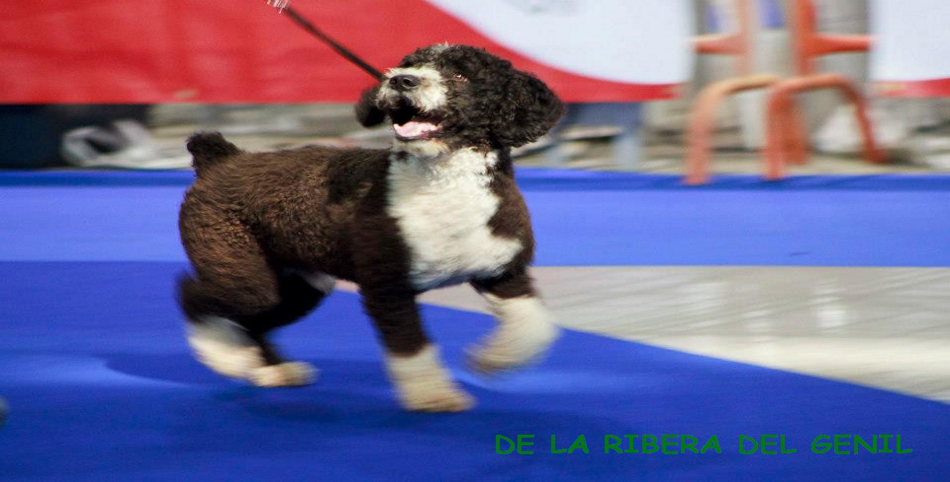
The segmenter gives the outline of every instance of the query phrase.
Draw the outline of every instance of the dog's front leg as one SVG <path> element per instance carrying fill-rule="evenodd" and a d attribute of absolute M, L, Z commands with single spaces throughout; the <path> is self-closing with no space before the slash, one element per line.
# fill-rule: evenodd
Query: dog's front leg
<path fill-rule="evenodd" d="M 554 324 L 548 311 L 532 286 L 532 280 L 525 270 L 517 270 L 492 279 L 472 281 L 472 285 L 488 300 L 492 312 L 498 321 L 498 325 L 494 332 L 478 345 L 469 351 L 470 364 L 473 369 L 488 373 L 516 367 L 529 362 L 543 354 L 559 335 L 560 329 Z"/>
<path fill-rule="evenodd" d="M 367 312 L 374 321 L 386 350 L 386 368 L 402 404 L 407 410 L 433 412 L 458 412 L 472 408 L 473 399 L 456 385 L 442 364 L 438 347 L 430 342 L 424 331 L 413 291 L 409 289 L 397 290 L 390 285 L 383 288 L 362 287 L 361 291 Z"/>

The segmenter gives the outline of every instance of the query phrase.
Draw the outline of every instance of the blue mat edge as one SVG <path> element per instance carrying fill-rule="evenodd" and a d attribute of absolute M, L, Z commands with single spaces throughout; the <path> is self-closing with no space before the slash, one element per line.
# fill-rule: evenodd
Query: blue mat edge
<path fill-rule="evenodd" d="M 534 167 L 518 167 L 517 172 L 518 181 L 522 189 L 533 191 L 554 189 L 563 190 L 736 190 L 789 191 L 815 190 L 950 191 L 950 174 L 885 174 L 863 175 L 812 175 L 794 176 L 778 181 L 767 181 L 757 175 L 715 175 L 710 184 L 702 186 L 685 186 L 680 175 L 629 173 Z M 0 170 L 0 187 L 15 187 L 60 186 L 64 187 L 153 186 L 188 186 L 194 179 L 193 171 L 171 170 L 141 171 L 110 170 Z"/>

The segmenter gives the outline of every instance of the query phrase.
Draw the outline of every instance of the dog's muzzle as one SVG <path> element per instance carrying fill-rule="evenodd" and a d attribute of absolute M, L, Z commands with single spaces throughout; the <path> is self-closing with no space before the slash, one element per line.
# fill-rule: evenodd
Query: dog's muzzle
<path fill-rule="evenodd" d="M 396 75 L 389 80 L 389 84 L 392 89 L 399 92 L 407 92 L 417 89 L 421 84 L 421 78 L 411 75 L 403 75 Z"/>

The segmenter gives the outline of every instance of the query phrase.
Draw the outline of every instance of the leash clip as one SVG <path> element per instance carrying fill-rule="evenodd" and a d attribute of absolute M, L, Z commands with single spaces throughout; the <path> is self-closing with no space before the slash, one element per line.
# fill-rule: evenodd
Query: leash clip
<path fill-rule="evenodd" d="M 281 13 L 289 6 L 290 0 L 267 0 L 267 5 L 277 8 L 278 12 Z"/>

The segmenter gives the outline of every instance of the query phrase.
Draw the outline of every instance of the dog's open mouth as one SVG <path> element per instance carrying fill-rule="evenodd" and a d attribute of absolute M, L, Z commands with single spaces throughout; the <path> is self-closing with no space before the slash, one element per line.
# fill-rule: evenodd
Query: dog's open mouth
<path fill-rule="evenodd" d="M 423 113 L 418 109 L 414 107 L 406 105 L 390 113 L 393 120 L 393 127 L 395 131 L 396 138 L 401 141 L 409 141 L 430 139 L 436 136 L 442 129 L 440 125 L 441 118 L 438 114 Z"/>

